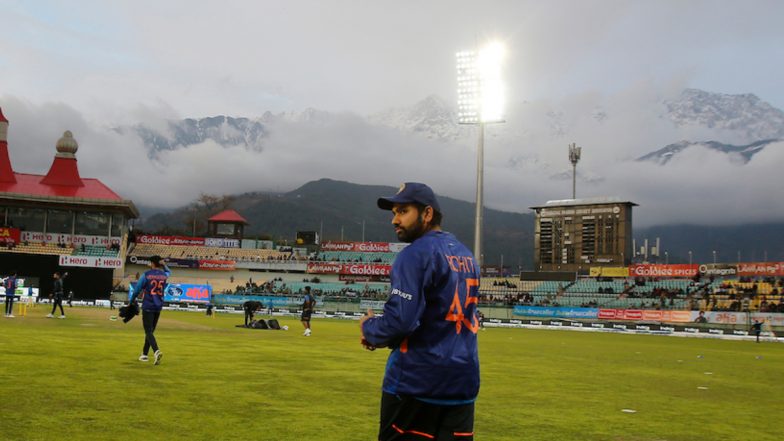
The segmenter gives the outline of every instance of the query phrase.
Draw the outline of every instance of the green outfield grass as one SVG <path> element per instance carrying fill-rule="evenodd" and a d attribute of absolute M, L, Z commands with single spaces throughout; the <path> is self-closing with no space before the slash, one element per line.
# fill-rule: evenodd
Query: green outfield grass
<path fill-rule="evenodd" d="M 67 308 L 65 320 L 43 318 L 48 310 L 39 305 L 23 317 L 0 320 L 0 440 L 375 440 L 380 390 L 387 350 L 369 352 L 360 348 L 357 321 L 313 320 L 313 337 L 303 337 L 300 323 L 294 318 L 279 319 L 290 331 L 261 331 L 236 328 L 243 316 L 219 314 L 214 320 L 200 313 L 164 311 L 156 334 L 165 357 L 159 367 L 137 361 L 144 338 L 139 317 L 128 324 L 109 320 L 108 309 Z M 784 352 L 783 344 L 682 338 L 494 328 L 479 333 L 483 385 L 476 406 L 476 440 L 782 440 Z"/>

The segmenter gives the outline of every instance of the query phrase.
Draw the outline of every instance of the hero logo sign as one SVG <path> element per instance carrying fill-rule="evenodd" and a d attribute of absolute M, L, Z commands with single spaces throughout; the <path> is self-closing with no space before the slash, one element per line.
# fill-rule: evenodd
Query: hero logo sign
<path fill-rule="evenodd" d="M 75 256 L 61 255 L 59 259 L 59 266 L 78 267 L 105 268 L 120 268 L 122 265 L 122 260 L 118 258 L 95 257 L 89 256 Z"/>

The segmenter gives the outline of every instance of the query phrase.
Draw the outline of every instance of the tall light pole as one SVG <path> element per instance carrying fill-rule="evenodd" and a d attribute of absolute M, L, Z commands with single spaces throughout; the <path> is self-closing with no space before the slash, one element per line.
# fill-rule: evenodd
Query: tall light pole
<path fill-rule="evenodd" d="M 692 263 L 692 251 L 690 250 L 688 251 L 689 261 L 689 265 L 693 264 Z"/>
<path fill-rule="evenodd" d="M 569 145 L 569 159 L 573 167 L 573 199 L 576 199 L 576 167 L 581 157 L 581 147 L 575 146 L 577 144 L 573 143 Z"/>
<path fill-rule="evenodd" d="M 477 260 L 480 268 L 483 260 L 482 241 L 483 207 L 483 168 L 484 132 L 486 123 L 498 123 L 503 122 L 503 85 L 501 77 L 501 63 L 503 59 L 505 50 L 500 43 L 494 42 L 487 45 L 478 51 L 464 51 L 456 53 L 457 63 L 458 105 L 458 124 L 478 125 L 479 131 L 477 153 L 477 174 L 474 243 L 474 256 Z"/>
<path fill-rule="evenodd" d="M 717 262 L 717 251 L 715 250 L 712 251 L 713 255 L 713 260 L 714 266 Z"/>

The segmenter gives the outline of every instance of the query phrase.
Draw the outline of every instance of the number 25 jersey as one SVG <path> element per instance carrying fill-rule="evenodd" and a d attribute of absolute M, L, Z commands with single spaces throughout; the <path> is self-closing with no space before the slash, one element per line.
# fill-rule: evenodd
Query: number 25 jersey
<path fill-rule="evenodd" d="M 145 272 L 139 280 L 136 286 L 135 292 L 142 297 L 142 310 L 149 311 L 161 311 L 163 305 L 164 293 L 168 276 L 171 274 L 168 268 L 163 269 L 155 268 Z"/>

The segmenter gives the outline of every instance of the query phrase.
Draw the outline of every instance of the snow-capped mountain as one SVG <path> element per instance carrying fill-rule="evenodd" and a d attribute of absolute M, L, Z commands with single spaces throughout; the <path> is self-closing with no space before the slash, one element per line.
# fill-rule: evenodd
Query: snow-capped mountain
<path fill-rule="evenodd" d="M 727 154 L 730 159 L 737 163 L 744 164 L 767 146 L 784 138 L 784 112 L 752 94 L 731 94 L 713 93 L 695 89 L 685 89 L 677 99 L 660 102 L 662 109 L 661 118 L 684 130 L 684 134 L 688 135 L 688 128 L 700 128 L 704 132 L 715 133 L 719 140 L 705 141 L 698 139 L 674 143 L 638 158 L 641 161 L 653 161 L 662 165 L 667 163 L 681 151 L 692 146 L 700 145 Z M 410 108 L 394 109 L 374 115 L 369 118 L 372 123 L 424 136 L 431 139 L 454 141 L 473 136 L 466 126 L 457 125 L 455 107 L 435 96 L 431 96 Z M 566 111 L 551 108 L 542 115 L 540 130 L 557 142 L 570 136 L 570 124 Z M 591 124 L 599 126 L 606 122 L 613 115 L 603 107 L 596 106 L 590 113 Z M 499 136 L 513 138 L 521 133 L 515 130 L 513 120 L 492 131 Z M 519 157 L 511 157 L 508 164 L 512 167 L 517 167 Z M 732 136 L 730 140 L 721 140 L 721 136 Z M 745 141 L 737 144 L 738 139 Z"/>
<path fill-rule="evenodd" d="M 755 142 L 747 145 L 736 145 L 724 144 L 716 141 L 698 142 L 683 141 L 669 145 L 659 150 L 647 154 L 638 158 L 637 161 L 651 161 L 661 165 L 666 164 L 681 152 L 691 147 L 700 146 L 726 154 L 738 162 L 743 164 L 748 163 L 755 154 L 760 152 L 768 145 L 774 143 L 781 142 L 781 139 L 769 139 Z"/>
<path fill-rule="evenodd" d="M 448 143 L 474 141 L 476 134 L 475 127 L 457 124 L 456 106 L 432 94 L 411 107 L 391 109 L 365 117 L 348 113 L 335 113 L 309 108 L 301 112 L 267 113 L 255 119 L 220 116 L 166 122 L 163 130 L 140 125 L 115 129 L 119 132 L 137 133 L 154 157 L 159 151 L 185 148 L 210 140 L 227 147 L 240 146 L 261 151 L 269 135 L 282 125 L 297 128 L 326 128 L 350 121 L 352 130 L 361 127 L 376 136 L 384 136 L 378 129 L 393 130 L 430 140 Z M 731 95 L 687 89 L 676 99 L 650 104 L 661 107 L 660 119 L 673 128 L 671 132 L 683 140 L 638 157 L 639 161 L 652 161 L 661 165 L 667 164 L 683 150 L 699 145 L 724 153 L 736 163 L 745 164 L 757 153 L 776 141 L 784 139 L 784 112 L 750 94 Z M 581 113 L 565 105 L 563 109 L 551 106 L 528 106 L 526 116 L 510 115 L 508 122 L 494 127 L 487 135 L 498 139 L 496 145 L 509 145 L 508 167 L 516 168 L 533 160 L 539 168 L 551 167 L 534 152 L 522 152 L 514 148 L 525 137 L 533 136 L 539 145 L 559 145 L 574 136 L 574 126 L 585 130 L 595 126 L 597 132 L 609 130 L 607 124 L 614 119 L 613 107 L 597 103 Z M 345 135 L 346 130 L 317 131 L 316 137 Z M 352 142 L 350 138 L 338 142 Z M 560 169 L 555 163 L 553 169 Z"/>
<path fill-rule="evenodd" d="M 187 119 L 176 121 L 167 121 L 165 130 L 156 129 L 139 124 L 131 127 L 120 127 L 113 129 L 119 133 L 136 133 L 148 148 L 151 156 L 155 156 L 158 152 L 166 150 L 174 150 L 200 144 L 208 140 L 212 140 L 223 146 L 242 146 L 256 150 L 262 150 L 262 141 L 266 134 L 266 130 L 263 124 L 257 121 L 246 118 L 234 118 L 226 116 L 216 116 L 197 119 Z"/>
<path fill-rule="evenodd" d="M 468 127 L 457 124 L 457 115 L 454 107 L 435 95 L 431 95 L 409 108 L 395 108 L 369 116 L 368 120 L 373 124 L 387 127 L 407 132 L 418 134 L 427 138 L 448 141 L 458 140 L 466 137 L 471 132 Z"/>
<path fill-rule="evenodd" d="M 731 94 L 713 93 L 695 89 L 685 89 L 677 100 L 665 101 L 666 111 L 665 117 L 679 126 L 691 125 L 744 133 L 748 142 L 752 142 L 769 139 L 784 138 L 784 112 L 774 107 L 752 94 Z"/>
<path fill-rule="evenodd" d="M 686 128 L 691 127 L 707 128 L 717 135 L 732 136 L 735 140 L 740 139 L 746 142 L 727 142 L 727 140 L 684 140 L 666 146 L 637 158 L 637 161 L 649 161 L 662 165 L 670 163 L 683 151 L 698 146 L 726 154 L 729 160 L 740 165 L 748 163 L 754 155 L 760 152 L 769 145 L 778 143 L 784 140 L 784 112 L 752 94 L 730 94 L 712 93 L 694 89 L 685 89 L 678 99 L 664 102 L 666 111 L 663 116 L 678 127 Z"/>

